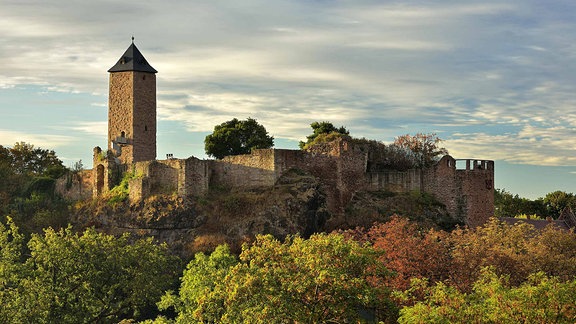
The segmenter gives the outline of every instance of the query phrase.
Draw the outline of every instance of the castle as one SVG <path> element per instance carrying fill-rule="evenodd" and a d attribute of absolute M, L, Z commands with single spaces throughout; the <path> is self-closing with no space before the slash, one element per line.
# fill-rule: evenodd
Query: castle
<path fill-rule="evenodd" d="M 377 167 L 378 162 L 370 148 L 343 137 L 321 146 L 307 150 L 268 149 L 254 150 L 251 154 L 226 157 L 220 160 L 202 160 L 197 158 L 156 160 L 156 72 L 133 42 L 114 66 L 110 69 L 108 127 L 108 147 L 105 152 L 99 147 L 94 148 L 93 169 L 85 171 L 82 177 L 60 193 L 78 198 L 97 197 L 106 193 L 118 183 L 123 174 L 130 172 L 134 175 L 129 181 L 129 199 L 134 202 L 156 194 L 176 194 L 181 197 L 201 195 L 214 186 L 249 188 L 274 185 L 283 174 L 292 169 L 302 170 L 318 178 L 326 192 L 329 211 L 334 214 L 342 214 L 346 205 L 359 190 L 402 192 L 417 191 L 432 194 L 454 218 L 463 220 L 468 226 L 482 225 L 494 212 L 494 196 L 493 191 L 494 161 L 469 159 L 457 160 L 449 155 L 445 156 L 432 167 L 402 171 L 387 170 Z"/>

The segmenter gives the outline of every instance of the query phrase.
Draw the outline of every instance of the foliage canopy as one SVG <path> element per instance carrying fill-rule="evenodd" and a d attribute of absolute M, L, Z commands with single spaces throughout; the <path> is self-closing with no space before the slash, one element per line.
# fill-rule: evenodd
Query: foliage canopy
<path fill-rule="evenodd" d="M 544 323 L 573 323 L 576 318 L 576 280 L 564 282 L 554 277 L 549 277 L 541 272 L 530 275 L 527 281 L 516 287 L 508 285 L 508 276 L 498 276 L 492 268 L 488 267 L 483 269 L 481 275 L 474 285 L 473 291 L 469 294 L 462 293 L 456 289 L 443 283 L 438 283 L 433 287 L 426 289 L 426 296 L 424 300 L 402 309 L 399 323 Z M 422 280 L 415 280 L 414 286 L 421 285 Z"/>
<path fill-rule="evenodd" d="M 377 260 L 375 251 L 337 234 L 325 235 L 313 235 L 307 240 L 297 237 L 290 237 L 283 243 L 270 236 L 259 236 L 252 246 L 245 245 L 239 259 L 235 260 L 224 246 L 219 248 L 209 257 L 200 254 L 189 264 L 185 273 L 179 295 L 168 294 L 159 305 L 165 308 L 174 305 L 178 313 L 177 323 L 187 323 L 195 321 L 228 323 L 251 322 L 275 322 L 281 319 L 287 322 L 338 322 L 359 320 L 360 313 L 358 309 L 386 308 L 388 291 L 385 287 L 377 287 L 370 285 L 366 277 L 385 276 L 387 272 Z"/>
<path fill-rule="evenodd" d="M 250 118 L 246 120 L 239 120 L 235 118 L 214 127 L 213 133 L 205 137 L 205 151 L 207 155 L 220 159 L 226 156 L 244 154 L 248 154 L 254 149 L 266 149 L 274 146 L 274 138 L 268 134 L 265 128 L 254 119 Z"/>
<path fill-rule="evenodd" d="M 315 121 L 310 125 L 313 130 L 312 134 L 307 136 L 307 142 L 300 141 L 298 146 L 302 149 L 305 149 L 323 139 L 327 136 L 332 135 L 332 137 L 335 137 L 343 135 L 349 135 L 349 131 L 343 126 L 336 128 L 332 123 L 325 121 L 319 122 Z"/>
<path fill-rule="evenodd" d="M 28 244 L 29 257 L 23 258 L 23 238 L 13 223 L 9 221 L 8 226 L 0 225 L 0 243 L 2 247 L 0 263 L 0 300 L 3 306 L 0 310 L 0 322 L 35 323 L 87 323 L 92 322 L 111 323 L 127 317 L 136 318 L 143 309 L 158 300 L 165 290 L 170 287 L 178 269 L 178 263 L 166 253 L 166 247 L 153 244 L 151 239 L 130 242 L 128 234 L 118 237 L 97 233 L 93 228 L 80 233 L 73 233 L 70 227 L 58 231 L 48 228 L 43 235 L 33 234 Z"/>
<path fill-rule="evenodd" d="M 442 141 L 435 133 L 426 134 L 422 133 L 418 133 L 412 136 L 408 134 L 396 137 L 394 141 L 393 145 L 410 151 L 415 157 L 418 164 L 417 166 L 421 168 L 433 165 L 440 158 L 448 153 L 447 149 L 439 146 Z"/>

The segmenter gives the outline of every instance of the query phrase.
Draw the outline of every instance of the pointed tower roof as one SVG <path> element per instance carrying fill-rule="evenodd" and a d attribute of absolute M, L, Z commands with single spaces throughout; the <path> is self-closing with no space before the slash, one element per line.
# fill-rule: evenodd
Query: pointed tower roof
<path fill-rule="evenodd" d="M 115 65 L 108 70 L 108 72 L 113 72 L 134 71 L 143 72 L 158 73 L 147 61 L 142 54 L 138 49 L 134 43 L 132 38 L 132 43 Z"/>

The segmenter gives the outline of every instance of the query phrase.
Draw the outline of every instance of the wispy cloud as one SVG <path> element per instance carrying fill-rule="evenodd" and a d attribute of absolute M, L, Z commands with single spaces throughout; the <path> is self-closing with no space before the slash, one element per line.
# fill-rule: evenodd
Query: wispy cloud
<path fill-rule="evenodd" d="M 122 2 L 97 1 L 62 5 L 54 0 L 4 2 L 0 13 L 1 65 L 0 89 L 8 89 L 24 84 L 42 85 L 44 89 L 68 93 L 107 94 L 107 70 L 122 53 L 134 32 L 139 47 L 158 72 L 158 120 L 182 123 L 189 132 L 208 132 L 215 125 L 232 118 L 256 117 L 277 138 L 300 140 L 310 132 L 309 123 L 316 120 L 326 120 L 348 127 L 353 135 L 389 141 L 396 135 L 426 131 L 438 132 L 454 155 L 471 156 L 542 165 L 574 165 L 576 117 L 574 113 L 576 80 L 576 24 L 571 14 L 576 10 L 576 3 L 569 1 L 546 3 L 534 0 L 474 1 L 465 3 L 450 1 L 268 1 L 260 0 L 232 1 L 172 1 L 169 6 L 161 2 L 126 1 Z M 74 130 L 93 136 L 105 136 L 105 121 L 86 120 L 71 126 Z M 0 122 L 2 140 L 10 142 L 6 134 L 24 134 Z M 59 137 L 62 146 L 66 137 Z"/>
<path fill-rule="evenodd" d="M 74 137 L 67 136 L 48 134 L 32 134 L 28 133 L 9 130 L 0 129 L 0 145 L 12 147 L 16 142 L 25 142 L 33 144 L 37 147 L 41 147 L 47 149 L 53 149 L 62 147 L 71 143 L 74 141 Z"/>

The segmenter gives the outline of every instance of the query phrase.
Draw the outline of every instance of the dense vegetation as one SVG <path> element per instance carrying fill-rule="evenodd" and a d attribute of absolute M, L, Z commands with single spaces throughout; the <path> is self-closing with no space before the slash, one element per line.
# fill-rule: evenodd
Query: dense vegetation
<path fill-rule="evenodd" d="M 75 171 L 66 169 L 52 151 L 36 148 L 30 144 L 20 143 L 11 148 L 0 147 L 0 286 L 0 323 L 114 323 L 122 320 L 161 323 L 220 322 L 336 322 L 437 323 L 460 322 L 520 323 L 574 323 L 576 319 L 576 234 L 551 227 L 538 231 L 528 224 L 509 225 L 494 219 L 477 229 L 459 228 L 449 231 L 429 228 L 401 217 L 367 228 L 312 235 L 307 240 L 296 235 L 278 239 L 269 235 L 256 237 L 244 244 L 238 256 L 223 244 L 208 254 L 198 253 L 193 260 L 182 260 L 169 254 L 165 245 L 160 245 L 149 239 L 136 239 L 127 234 L 116 236 L 99 233 L 91 228 L 78 233 L 66 225 L 68 204 L 54 194 L 54 179 Z M 558 191 L 533 201 L 513 195 L 503 190 L 495 190 L 496 216 L 557 217 L 564 207 L 575 207 L 575 194 Z"/>
<path fill-rule="evenodd" d="M 568 207 L 575 211 L 576 207 L 576 195 L 572 193 L 568 193 L 563 191 L 556 191 L 549 193 L 544 197 L 532 200 L 515 195 L 503 189 L 495 189 L 495 217 L 516 217 L 525 218 L 530 217 L 536 219 L 545 219 L 550 217 L 557 220 L 563 210 Z"/>
<path fill-rule="evenodd" d="M 411 323 L 480 322 L 526 322 L 571 323 L 576 319 L 576 296 L 573 292 L 576 285 L 576 236 L 550 227 L 540 233 L 527 224 L 510 226 L 495 220 L 475 230 L 461 229 L 451 232 L 425 230 L 403 218 L 398 217 L 387 223 L 376 225 L 370 229 L 312 236 L 308 241 L 294 236 L 281 242 L 269 236 L 260 236 L 253 244 L 245 245 L 238 259 L 223 245 L 209 256 L 198 254 L 185 270 L 179 293 L 168 292 L 159 304 L 161 308 L 174 307 L 177 313 L 175 323 L 206 322 L 236 323 L 241 322 L 272 322 L 281 319 L 287 322 L 315 322 L 375 321 Z M 159 318 L 156 322 L 171 322 L 166 318 Z"/>
<path fill-rule="evenodd" d="M 97 233 L 91 228 L 82 233 L 73 233 L 70 227 L 56 231 L 50 228 L 42 234 L 33 234 L 26 245 L 23 235 L 19 233 L 17 226 L 9 219 L 7 225 L 0 224 L 0 301 L 3 305 L 0 309 L 0 323 L 111 323 L 123 318 L 136 318 L 147 312 L 166 290 L 170 288 L 177 275 L 179 264 L 177 258 L 167 255 L 165 246 L 153 244 L 151 239 L 131 242 L 128 235 L 117 237 Z"/>
<path fill-rule="evenodd" d="M 5 215 L 10 215 L 25 233 L 41 232 L 43 228 L 50 226 L 55 227 L 66 226 L 67 218 L 68 203 L 58 197 L 54 192 L 56 179 L 68 173 L 77 170 L 68 170 L 57 156 L 54 151 L 35 147 L 31 144 L 20 142 L 11 147 L 0 147 L 0 219 L 5 221 Z M 76 168 L 81 168 L 81 162 L 77 162 Z"/>

